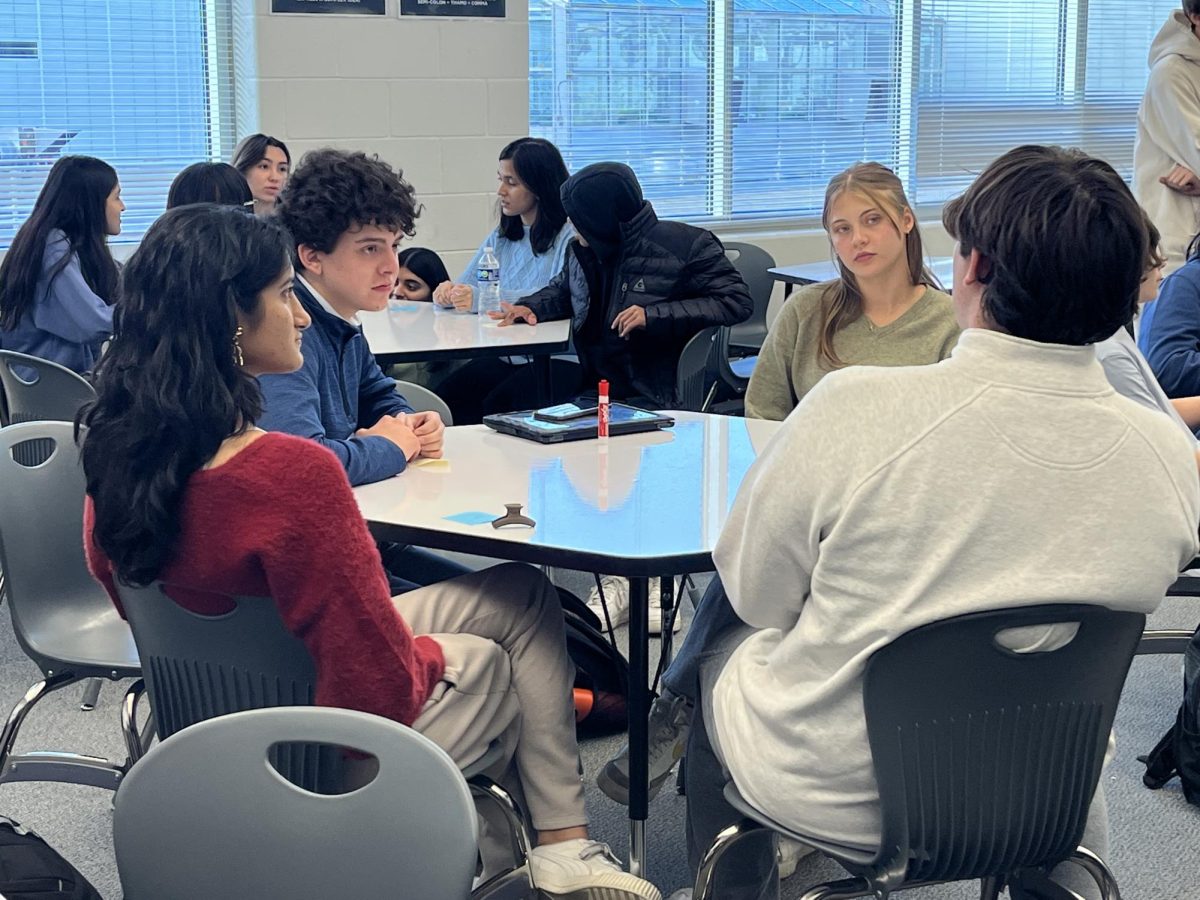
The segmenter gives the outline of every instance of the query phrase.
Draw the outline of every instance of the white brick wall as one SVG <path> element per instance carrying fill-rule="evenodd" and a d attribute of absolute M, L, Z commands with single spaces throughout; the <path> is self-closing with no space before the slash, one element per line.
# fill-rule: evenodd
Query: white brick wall
<path fill-rule="evenodd" d="M 495 222 L 496 159 L 503 145 L 528 131 L 528 45 L 527 0 L 507 0 L 506 20 L 397 18 L 398 0 L 389 0 L 387 17 L 271 15 L 270 0 L 255 0 L 258 122 L 243 130 L 260 130 L 286 141 L 296 161 L 305 151 L 329 145 L 375 152 L 403 170 L 424 207 L 413 243 L 438 250 L 455 277 Z"/>

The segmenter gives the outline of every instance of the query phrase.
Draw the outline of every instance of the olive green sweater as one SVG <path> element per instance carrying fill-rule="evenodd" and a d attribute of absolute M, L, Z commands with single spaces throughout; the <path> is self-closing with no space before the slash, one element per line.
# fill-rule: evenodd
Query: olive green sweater
<path fill-rule="evenodd" d="M 787 300 L 773 324 L 762 347 L 746 393 L 745 415 L 752 418 L 784 420 L 805 395 L 832 369 L 820 358 L 819 349 L 821 296 L 829 283 L 804 286 Z M 950 296 L 930 287 L 902 316 L 885 326 L 876 326 L 863 315 L 835 334 L 833 343 L 836 354 L 845 365 L 900 366 L 932 364 L 949 356 L 960 335 Z"/>

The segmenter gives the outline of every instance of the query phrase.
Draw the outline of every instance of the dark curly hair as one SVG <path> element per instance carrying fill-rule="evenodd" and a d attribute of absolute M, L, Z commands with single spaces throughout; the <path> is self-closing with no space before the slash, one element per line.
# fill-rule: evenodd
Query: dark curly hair
<path fill-rule="evenodd" d="M 196 203 L 168 211 L 153 224 L 123 270 L 112 341 L 94 374 L 97 399 L 83 409 L 78 420 L 88 428 L 82 442 L 82 461 L 95 511 L 95 537 L 125 584 L 145 585 L 156 578 L 171 558 L 180 529 L 179 509 L 189 478 L 216 453 L 225 438 L 244 432 L 261 414 L 262 400 L 257 380 L 236 363 L 233 343 L 239 310 L 250 317 L 258 312 L 261 292 L 288 267 L 289 239 L 273 218 L 254 217 L 235 207 Z"/>
<path fill-rule="evenodd" d="M 376 225 L 399 231 L 411 238 L 415 233 L 414 222 L 422 210 L 416 201 L 414 188 L 390 164 L 375 155 L 326 148 L 307 153 L 289 179 L 281 197 L 278 214 L 282 223 L 291 233 L 296 248 L 305 245 L 326 253 L 331 252 L 340 237 L 349 230 L 367 225 Z"/>
<path fill-rule="evenodd" d="M 944 206 L 942 222 L 965 258 L 976 248 L 988 265 L 983 274 L 982 312 L 992 326 L 1011 335 L 1045 343 L 1087 345 L 1109 338 L 1134 315 L 1141 281 L 1145 273 L 1149 243 L 1143 213 L 1125 183 L 1109 164 L 1075 149 L 1028 145 L 1013 149 L 993 161 L 964 193 Z"/>

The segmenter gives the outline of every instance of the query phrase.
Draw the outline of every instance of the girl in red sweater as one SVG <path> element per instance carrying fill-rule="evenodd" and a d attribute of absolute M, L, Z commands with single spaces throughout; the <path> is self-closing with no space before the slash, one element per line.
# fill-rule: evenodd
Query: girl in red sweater
<path fill-rule="evenodd" d="M 220 613 L 231 595 L 272 596 L 288 629 L 304 641 L 316 664 L 318 704 L 363 710 L 410 725 L 439 743 L 461 765 L 471 763 L 497 739 L 512 753 L 509 773 L 525 799 L 539 840 L 529 859 L 535 885 L 550 896 L 615 900 L 662 900 L 652 884 L 623 872 L 606 845 L 588 839 L 571 701 L 572 675 L 556 591 L 536 569 L 511 563 L 390 598 L 377 551 L 357 508 L 342 466 L 330 452 L 312 441 L 256 429 L 261 402 L 256 375 L 295 371 L 301 364 L 302 333 L 310 319 L 293 295 L 287 236 L 273 219 L 255 218 L 237 209 L 200 205 L 172 209 L 154 224 L 124 270 L 118 332 L 96 371 L 97 400 L 85 412 L 86 435 L 82 452 L 88 487 L 84 538 L 92 571 L 117 603 L 116 580 L 139 585 L 160 579 L 176 602 L 201 613 Z"/>

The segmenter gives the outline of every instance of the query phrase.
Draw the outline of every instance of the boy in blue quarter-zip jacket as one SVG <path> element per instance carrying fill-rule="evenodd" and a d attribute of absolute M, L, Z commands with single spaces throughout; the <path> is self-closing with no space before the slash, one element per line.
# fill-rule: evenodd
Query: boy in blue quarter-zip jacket
<path fill-rule="evenodd" d="M 440 458 L 445 427 L 436 411 L 415 413 L 375 361 L 357 318 L 358 312 L 384 309 L 398 273 L 396 246 L 404 235 L 412 236 L 417 210 L 413 188 L 386 162 L 364 154 L 326 149 L 308 153 L 290 178 L 280 202 L 279 216 L 294 238 L 297 295 L 312 321 L 302 344 L 303 366 L 294 373 L 260 377 L 265 408 L 259 426 L 316 440 L 338 456 L 354 486 L 398 475 L 417 456 Z M 393 545 L 379 547 L 395 593 L 467 571 L 432 554 Z"/>

